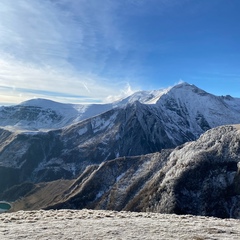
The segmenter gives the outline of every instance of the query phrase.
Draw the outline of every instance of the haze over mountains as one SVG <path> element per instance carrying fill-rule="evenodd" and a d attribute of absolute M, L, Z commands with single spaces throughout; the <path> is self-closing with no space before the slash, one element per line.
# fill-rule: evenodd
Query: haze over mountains
<path fill-rule="evenodd" d="M 240 218 L 240 201 L 238 161 L 240 163 L 240 136 L 238 126 L 218 126 L 240 124 L 240 98 L 233 98 L 229 96 L 215 96 L 187 83 L 182 83 L 171 88 L 163 90 L 148 92 L 138 92 L 127 98 L 110 104 L 78 105 L 56 103 L 48 100 L 38 99 L 27 101 L 19 105 L 0 108 L 0 196 L 6 200 L 16 201 L 13 205 L 16 209 L 63 208 L 86 208 L 120 210 L 145 211 L 218 216 Z"/>

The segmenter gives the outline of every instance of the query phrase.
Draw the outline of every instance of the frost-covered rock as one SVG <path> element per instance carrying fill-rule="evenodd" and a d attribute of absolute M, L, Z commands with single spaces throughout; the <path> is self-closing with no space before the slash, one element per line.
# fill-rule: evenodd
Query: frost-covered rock
<path fill-rule="evenodd" d="M 239 178 L 238 163 L 240 159 L 240 131 L 234 126 L 223 126 L 208 131 L 204 134 L 196 141 L 186 144 L 180 149 L 175 149 L 169 156 L 167 165 L 159 172 L 164 172 L 164 178 L 154 192 L 155 197 L 159 197 L 159 202 L 154 202 L 148 210 L 160 212 L 174 212 L 180 214 L 210 215 L 220 217 L 229 217 L 240 218 L 240 211 Z M 155 184 L 154 178 L 148 188 Z"/>

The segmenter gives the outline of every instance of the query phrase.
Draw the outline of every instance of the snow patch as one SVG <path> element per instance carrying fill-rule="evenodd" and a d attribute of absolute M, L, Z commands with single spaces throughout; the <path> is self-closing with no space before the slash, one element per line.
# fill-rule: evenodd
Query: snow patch
<path fill-rule="evenodd" d="M 121 179 L 125 174 L 125 172 L 123 173 L 116 178 L 116 182 L 119 182 Z"/>
<path fill-rule="evenodd" d="M 87 126 L 86 126 L 82 128 L 78 131 L 78 133 L 80 136 L 86 133 L 88 130 Z"/>

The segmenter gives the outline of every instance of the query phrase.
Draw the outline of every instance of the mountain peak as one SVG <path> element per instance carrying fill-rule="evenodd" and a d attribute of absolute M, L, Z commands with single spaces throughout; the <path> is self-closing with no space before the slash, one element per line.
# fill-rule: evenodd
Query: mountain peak
<path fill-rule="evenodd" d="M 190 84 L 186 82 L 181 82 L 183 83 L 180 83 L 170 88 L 169 87 L 168 93 L 172 93 L 176 94 L 180 92 L 184 95 L 189 95 L 191 93 L 197 94 L 201 96 L 210 95 L 212 94 L 210 94 L 194 85 L 195 84 Z"/>
<path fill-rule="evenodd" d="M 177 86 L 180 87 L 189 86 L 193 86 L 193 85 L 186 82 L 180 82 L 177 84 L 173 86 Z"/>
<path fill-rule="evenodd" d="M 188 88 L 195 89 L 200 89 L 198 87 L 193 84 L 190 84 L 186 82 L 182 82 L 180 83 L 179 83 L 173 86 L 171 89 L 176 89 L 177 87 L 177 89 L 181 88 L 185 88 L 190 89 Z"/>
<path fill-rule="evenodd" d="M 28 100 L 21 103 L 19 105 L 25 106 L 29 106 L 44 107 L 49 107 L 58 106 L 60 105 L 61 106 L 66 104 L 58 102 L 52 100 L 40 98 L 34 98 L 29 100 Z M 69 105 L 68 103 L 67 105 Z"/>

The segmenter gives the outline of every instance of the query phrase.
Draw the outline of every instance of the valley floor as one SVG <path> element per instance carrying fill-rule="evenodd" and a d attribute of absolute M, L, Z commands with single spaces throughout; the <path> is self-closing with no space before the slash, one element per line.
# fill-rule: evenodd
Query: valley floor
<path fill-rule="evenodd" d="M 123 212 L 95 210 L 77 210 L 25 211 L 21 211 L 13 213 L 6 213 L 0 214 L 0 240 L 15 239 L 69 239 L 119 239 L 182 239 L 193 239 L 197 240 L 208 239 L 240 239 L 240 220 L 228 219 L 222 219 L 185 215 L 180 216 L 167 214 L 143 213 Z"/>

